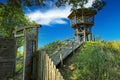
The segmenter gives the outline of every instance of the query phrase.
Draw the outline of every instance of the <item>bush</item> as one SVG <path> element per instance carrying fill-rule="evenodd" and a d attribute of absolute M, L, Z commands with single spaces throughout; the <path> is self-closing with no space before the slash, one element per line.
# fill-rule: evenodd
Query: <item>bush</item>
<path fill-rule="evenodd" d="M 97 43 L 93 43 L 95 44 L 88 42 L 90 43 L 85 43 L 85 44 L 79 53 L 79 55 L 77 57 L 77 69 L 74 71 L 73 72 L 72 76 L 76 75 L 77 76 L 77 80 L 119 80 L 120 78 L 120 56 L 119 58 L 120 54 L 120 44 L 114 42 L 104 43 L 101 42 Z"/>
<path fill-rule="evenodd" d="M 76 53 L 68 57 L 64 62 L 64 66 L 59 68 L 59 69 L 65 80 L 120 80 L 120 42 L 105 42 L 101 41 L 103 42 L 88 42 L 84 43 L 84 45 L 78 49 Z M 49 50 L 52 48 L 47 47 L 48 50 L 49 48 Z"/>
<path fill-rule="evenodd" d="M 52 42 L 40 48 L 39 50 L 45 50 L 49 56 L 50 56 L 58 51 L 60 47 L 64 45 L 65 43 L 59 40 Z"/>

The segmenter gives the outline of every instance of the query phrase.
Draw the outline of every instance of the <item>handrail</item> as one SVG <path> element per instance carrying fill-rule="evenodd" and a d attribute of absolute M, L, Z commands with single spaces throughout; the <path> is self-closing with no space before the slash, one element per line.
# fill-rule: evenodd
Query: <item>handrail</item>
<path fill-rule="evenodd" d="M 64 59 L 73 52 L 75 51 L 73 50 L 75 50 L 80 46 L 82 46 L 80 45 L 84 42 L 77 42 L 79 41 L 74 39 L 76 38 L 69 38 L 69 39 L 62 41 L 66 43 L 58 48 L 56 53 L 52 52 L 55 54 L 50 55 L 50 57 L 56 66 L 57 65 L 62 61 L 60 60 L 63 60 Z M 59 58 L 63 57 L 62 58 L 62 59 Z"/>
<path fill-rule="evenodd" d="M 52 49 L 53 50 L 49 50 L 41 49 L 44 50 L 49 54 L 51 55 L 48 56 L 51 56 L 55 54 L 60 51 L 61 48 L 70 46 L 70 43 L 71 45 L 73 41 L 74 43 L 75 39 L 73 38 L 69 38 L 67 39 L 62 41 L 63 43 L 63 45 L 59 45 L 59 44 L 60 43 L 56 44 L 56 48 Z M 50 54 L 51 52 L 52 54 Z"/>

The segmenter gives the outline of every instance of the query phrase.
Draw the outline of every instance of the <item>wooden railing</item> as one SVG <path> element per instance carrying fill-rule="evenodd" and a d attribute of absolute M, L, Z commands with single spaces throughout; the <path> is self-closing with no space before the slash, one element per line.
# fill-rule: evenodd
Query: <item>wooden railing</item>
<path fill-rule="evenodd" d="M 75 40 L 76 39 L 72 38 L 70 39 L 66 42 L 67 44 L 60 47 L 59 48 L 58 52 L 57 52 L 54 54 L 50 56 L 50 57 L 54 64 L 55 65 L 57 66 L 60 62 L 62 66 L 63 63 L 63 60 L 66 58 L 72 53 L 74 54 L 74 51 L 80 47 L 83 43 L 83 41 L 80 42 Z"/>
<path fill-rule="evenodd" d="M 38 66 L 37 70 L 38 68 L 37 72 L 38 70 L 38 75 L 36 76 L 38 76 L 37 80 L 64 80 L 62 76 L 59 71 L 53 63 L 49 57 L 48 54 L 47 55 L 45 51 L 38 51 L 38 64 L 37 62 Z"/>

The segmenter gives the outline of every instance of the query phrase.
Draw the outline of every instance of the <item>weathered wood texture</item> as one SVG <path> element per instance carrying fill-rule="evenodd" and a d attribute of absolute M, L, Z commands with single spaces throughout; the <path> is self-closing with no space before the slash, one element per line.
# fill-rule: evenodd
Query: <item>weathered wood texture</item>
<path fill-rule="evenodd" d="M 66 56 L 68 56 L 72 53 L 83 44 L 83 42 L 79 43 L 80 42 L 74 42 L 73 44 L 69 44 L 66 46 L 61 48 L 60 51 L 59 51 L 55 54 L 50 57 L 54 64 L 55 66 L 56 64 L 56 66 L 66 58 L 68 57 Z"/>
<path fill-rule="evenodd" d="M 32 73 L 33 67 L 32 68 L 33 64 L 33 53 L 35 50 L 34 49 L 35 47 L 34 40 L 33 40 L 35 35 L 33 33 L 27 32 L 26 31 L 25 40 L 25 53 L 24 57 L 25 65 L 25 80 L 31 80 L 32 75 L 31 77 Z"/>
<path fill-rule="evenodd" d="M 38 28 L 42 26 L 40 25 L 32 25 L 30 26 L 31 25 L 27 26 L 17 29 L 13 31 L 14 35 L 16 38 L 23 37 L 24 37 L 24 53 L 23 66 L 23 70 L 21 69 L 23 71 L 19 71 L 20 73 L 19 72 L 18 77 L 20 74 L 20 79 L 21 77 L 21 73 L 23 74 L 22 77 L 22 79 L 20 80 L 32 80 L 30 79 L 35 80 L 37 79 L 35 79 L 36 71 L 36 67 L 37 63 L 36 65 L 37 62 L 35 57 L 36 53 L 35 55 L 38 45 Z M 18 60 L 17 61 L 18 63 Z"/>
<path fill-rule="evenodd" d="M 39 50 L 38 55 L 38 79 L 36 80 L 64 80 L 62 75 L 61 75 L 59 71 L 53 63 L 49 57 L 45 52 L 40 52 Z"/>
<path fill-rule="evenodd" d="M 3 78 L 8 77 L 10 77 L 14 75 L 15 69 L 16 54 L 16 40 L 14 39 L 0 38 L 0 77 L 5 77 Z"/>
<path fill-rule="evenodd" d="M 68 17 L 71 21 L 71 25 L 73 29 L 74 27 L 74 33 L 76 37 L 80 37 L 81 40 L 86 41 L 91 41 L 92 40 L 91 35 L 92 37 L 92 33 L 91 29 L 94 24 L 94 17 L 97 13 L 97 11 L 91 8 L 92 9 L 88 8 L 90 9 L 86 8 L 80 8 L 82 9 L 77 9 L 72 11 L 72 12 Z"/>

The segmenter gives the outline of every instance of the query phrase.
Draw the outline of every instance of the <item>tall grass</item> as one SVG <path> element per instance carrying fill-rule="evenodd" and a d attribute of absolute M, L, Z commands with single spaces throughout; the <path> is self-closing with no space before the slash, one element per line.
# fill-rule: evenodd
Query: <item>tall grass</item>
<path fill-rule="evenodd" d="M 86 42 L 82 48 L 74 55 L 72 56 L 75 56 L 70 59 L 73 60 L 68 66 L 71 64 L 76 63 L 75 67 L 76 68 L 68 73 L 69 77 L 70 78 L 66 77 L 65 76 L 66 80 L 120 80 L 120 43 L 118 42 Z M 63 69 L 62 71 L 64 72 Z M 67 62 L 69 62 L 68 60 Z"/>

